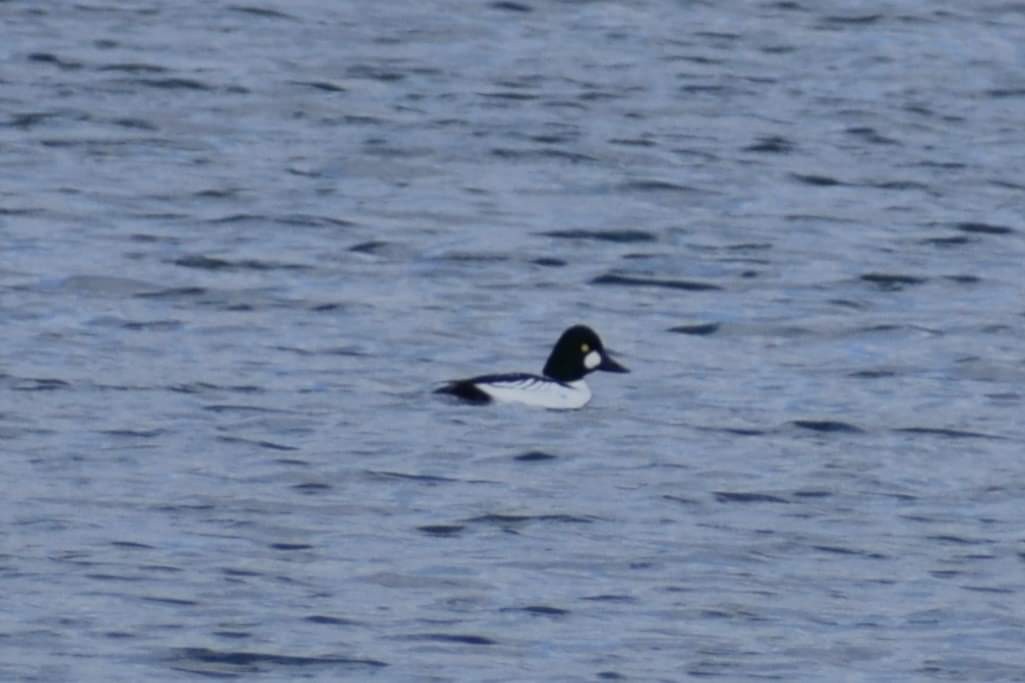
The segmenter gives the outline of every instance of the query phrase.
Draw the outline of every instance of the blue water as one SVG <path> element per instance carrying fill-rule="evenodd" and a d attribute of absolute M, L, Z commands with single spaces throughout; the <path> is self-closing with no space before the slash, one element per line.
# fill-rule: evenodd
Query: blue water
<path fill-rule="evenodd" d="M 288 680 L 503 681 L 685 680 L 1021 680 L 1025 667 L 1025 146 L 1025 12 L 1014 2 L 387 2 L 0 2 L 0 492 L 0 679 L 32 681 Z M 592 404 L 578 412 L 455 405 L 429 393 L 442 380 L 484 372 L 539 370 L 558 333 L 577 321 L 592 325 L 633 374 L 594 376 Z"/>

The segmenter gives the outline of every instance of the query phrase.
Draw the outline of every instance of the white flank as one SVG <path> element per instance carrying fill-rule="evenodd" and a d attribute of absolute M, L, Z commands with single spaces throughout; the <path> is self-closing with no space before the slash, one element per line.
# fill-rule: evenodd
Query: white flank
<path fill-rule="evenodd" d="M 479 384 L 478 387 L 497 401 L 514 402 L 551 409 L 578 409 L 587 404 L 593 395 L 584 380 L 564 384 L 552 381 L 545 381 L 531 378 L 508 382 Z"/>

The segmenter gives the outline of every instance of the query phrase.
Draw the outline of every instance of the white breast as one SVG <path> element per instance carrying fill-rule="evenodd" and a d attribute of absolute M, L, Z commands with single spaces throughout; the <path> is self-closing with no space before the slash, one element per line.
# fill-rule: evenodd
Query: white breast
<path fill-rule="evenodd" d="M 539 407 L 554 409 L 577 409 L 587 404 L 592 396 L 590 389 L 583 380 L 564 384 L 556 382 L 532 378 L 527 378 L 509 382 L 487 383 L 478 385 L 480 389 L 497 401 L 516 402 Z"/>

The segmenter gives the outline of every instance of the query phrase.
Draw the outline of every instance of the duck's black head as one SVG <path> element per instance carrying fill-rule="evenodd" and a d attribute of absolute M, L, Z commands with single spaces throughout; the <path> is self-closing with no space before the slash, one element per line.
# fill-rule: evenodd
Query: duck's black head
<path fill-rule="evenodd" d="M 593 330 L 584 325 L 575 325 L 564 332 L 555 345 L 543 369 L 543 375 L 564 382 L 576 381 L 593 371 L 600 370 L 623 373 L 630 372 L 607 354 L 599 337 Z"/>

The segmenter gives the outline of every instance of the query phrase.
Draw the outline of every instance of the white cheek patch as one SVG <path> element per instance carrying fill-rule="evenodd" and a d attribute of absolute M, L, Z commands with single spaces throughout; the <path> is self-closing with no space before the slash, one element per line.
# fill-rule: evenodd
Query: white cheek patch
<path fill-rule="evenodd" d="M 592 370 L 598 367 L 601 363 L 602 359 L 598 351 L 593 350 L 584 357 L 584 365 L 588 370 Z"/>

